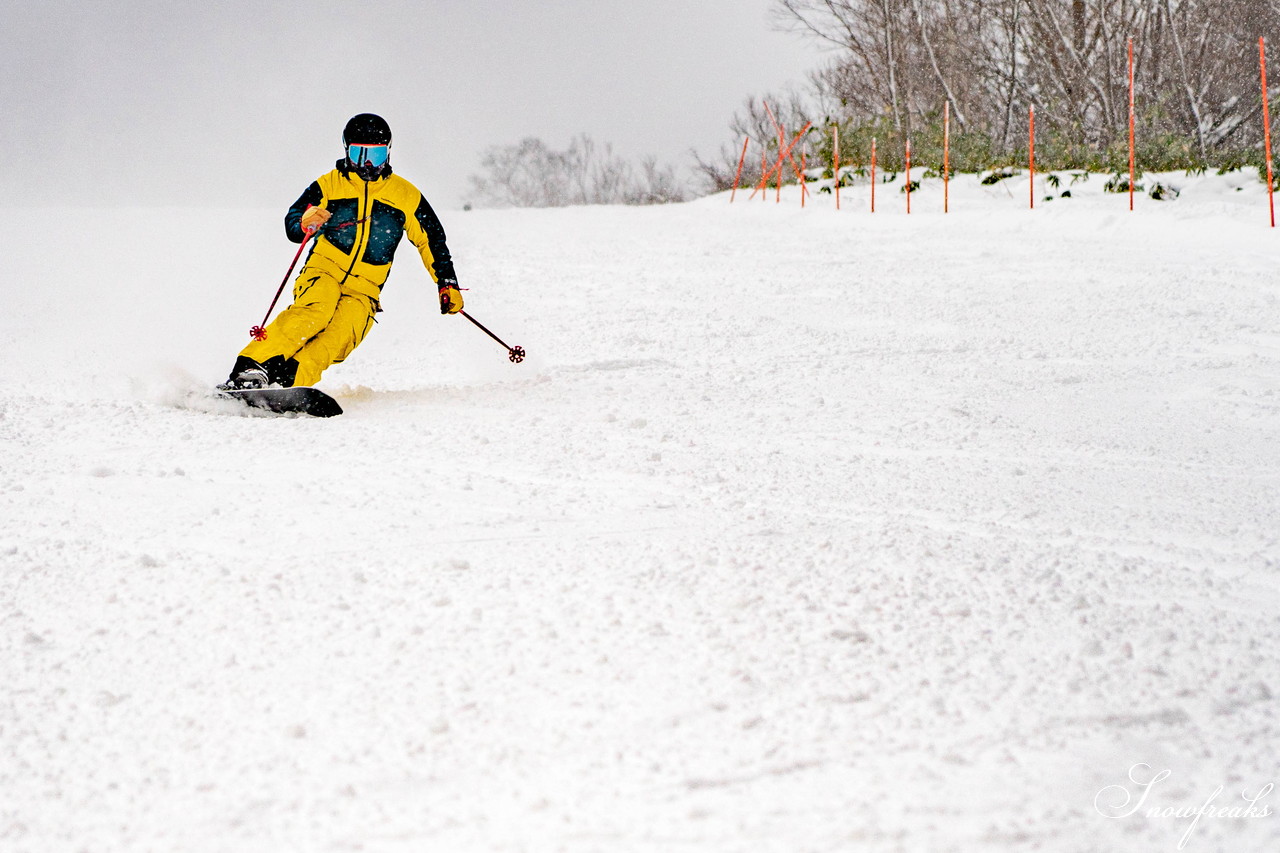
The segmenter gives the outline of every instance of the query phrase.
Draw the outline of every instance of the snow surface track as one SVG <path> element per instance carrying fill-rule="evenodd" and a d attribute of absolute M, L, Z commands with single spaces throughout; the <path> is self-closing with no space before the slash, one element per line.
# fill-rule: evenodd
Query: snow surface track
<path fill-rule="evenodd" d="M 713 199 L 668 208 L 446 213 L 445 218 L 472 314 L 531 356 L 518 367 L 469 323 L 437 315 L 426 277 L 407 246 L 388 288 L 381 323 L 350 363 L 333 368 L 321 383 L 347 410 L 333 421 L 253 417 L 198 393 L 222 376 L 288 263 L 277 211 L 232 211 L 192 228 L 185 211 L 101 211 L 102 230 L 70 242 L 37 217 L 12 218 L 0 351 L 0 849 L 18 851 L 804 851 L 1173 850 L 1189 827 L 1188 850 L 1270 850 L 1280 845 L 1279 794 L 1265 818 L 1148 816 L 1159 809 L 1235 805 L 1277 779 L 1280 600 L 1280 236 L 1266 227 L 1259 183 L 1234 176 L 1189 181 L 1181 199 L 1128 213 L 1122 197 L 1087 193 L 1025 212 L 1018 189 L 957 181 L 947 218 L 930 183 L 909 219 L 888 191 L 870 217 L 863 188 L 845 194 L 846 209 Z M 1129 775 L 1171 770 L 1135 815 L 1119 818 Z"/>

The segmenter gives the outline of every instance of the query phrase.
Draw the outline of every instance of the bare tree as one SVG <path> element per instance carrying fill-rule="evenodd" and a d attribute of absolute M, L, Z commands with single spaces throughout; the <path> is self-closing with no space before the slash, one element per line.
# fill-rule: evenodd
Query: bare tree
<path fill-rule="evenodd" d="M 907 0 L 779 0 L 782 21 L 841 50 L 838 60 L 817 77 L 819 86 L 828 87 L 833 98 L 864 114 L 875 114 L 888 110 L 896 129 L 908 127 L 907 95 L 912 87 L 906 72 L 915 67 L 914 58 L 904 56 L 903 51 L 912 43 L 904 37 L 907 19 Z"/>
<path fill-rule="evenodd" d="M 614 153 L 611 145 L 599 146 L 589 135 L 581 134 L 572 139 L 567 149 L 558 152 L 538 138 L 526 138 L 513 145 L 490 148 L 481 158 L 481 174 L 470 176 L 469 204 L 498 207 L 552 207 L 592 204 L 649 204 L 682 201 L 686 196 L 673 168 L 660 166 L 653 157 L 643 160 L 638 174 L 629 163 Z"/>
<path fill-rule="evenodd" d="M 775 11 L 782 23 L 837 49 L 835 59 L 812 77 L 821 101 L 839 104 L 839 119 L 857 124 L 891 117 L 893 127 L 907 134 L 950 102 L 961 130 L 984 134 L 1003 150 L 1018 143 L 1013 124 L 1033 104 L 1046 130 L 1098 152 L 1125 138 L 1128 120 L 1128 44 L 1134 43 L 1137 95 L 1144 134 L 1185 138 L 1203 162 L 1217 149 L 1255 146 L 1259 136 L 1256 51 L 1257 37 L 1280 31 L 1280 0 L 777 0 Z"/>
<path fill-rule="evenodd" d="M 798 133 L 807 123 L 817 123 L 817 116 L 822 108 L 834 110 L 840 106 L 836 103 L 814 104 L 797 91 L 789 91 L 749 97 L 731 119 L 730 126 L 735 142 L 721 147 L 716 155 L 705 158 L 695 150 L 696 171 L 709 191 L 724 191 L 732 186 L 742 154 L 741 140 L 746 139 L 751 153 L 743 162 L 741 181 L 745 186 L 760 181 L 762 154 L 771 166 L 778 153 L 779 126 L 790 135 Z M 815 90 L 822 91 L 821 85 L 815 83 Z"/>

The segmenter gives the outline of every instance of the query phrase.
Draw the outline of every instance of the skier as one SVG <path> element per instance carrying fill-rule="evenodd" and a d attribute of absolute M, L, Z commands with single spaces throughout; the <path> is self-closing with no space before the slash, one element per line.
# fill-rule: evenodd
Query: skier
<path fill-rule="evenodd" d="M 380 291 L 386 280 L 401 236 L 407 234 L 437 285 L 442 315 L 461 312 L 463 304 L 443 228 L 428 201 L 410 182 L 393 173 L 388 159 L 392 133 L 384 118 L 366 113 L 354 116 L 346 124 L 342 137 L 346 154 L 331 171 L 311 184 L 285 215 L 286 235 L 296 244 L 315 235 L 313 247 L 293 286 L 293 303 L 241 351 L 222 390 L 315 385 L 326 368 L 345 359 L 366 336 L 379 310 Z"/>

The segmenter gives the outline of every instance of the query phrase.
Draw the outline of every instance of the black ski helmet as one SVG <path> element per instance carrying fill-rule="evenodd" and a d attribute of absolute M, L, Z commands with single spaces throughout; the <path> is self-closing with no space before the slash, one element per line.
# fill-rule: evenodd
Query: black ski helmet
<path fill-rule="evenodd" d="M 380 116 L 368 113 L 363 113 L 350 118 L 343 130 L 343 139 L 344 147 L 351 144 L 374 145 L 391 144 L 391 131 L 387 122 Z"/>
<path fill-rule="evenodd" d="M 345 168 L 353 171 L 366 182 L 376 180 L 389 173 L 390 168 L 388 156 L 391 139 L 391 133 L 388 123 L 378 115 L 366 113 L 353 116 L 347 123 L 343 131 L 343 143 L 347 154 Z M 387 146 L 381 150 L 381 159 L 371 162 L 366 159 L 367 155 L 375 153 L 377 149 L 370 151 L 365 150 L 363 146 Z"/>

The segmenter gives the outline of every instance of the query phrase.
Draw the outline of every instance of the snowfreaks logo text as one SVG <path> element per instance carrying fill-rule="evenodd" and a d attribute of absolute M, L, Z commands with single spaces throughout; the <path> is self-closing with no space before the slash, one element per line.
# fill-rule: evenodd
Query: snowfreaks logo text
<path fill-rule="evenodd" d="M 1142 811 L 1148 819 L 1175 819 L 1189 822 L 1176 847 L 1183 850 L 1202 819 L 1253 819 L 1269 817 L 1274 813 L 1269 806 L 1261 803 L 1273 792 L 1274 784 L 1269 782 L 1261 786 L 1255 794 L 1245 790 L 1241 793 L 1242 804 L 1216 804 L 1225 787 L 1221 784 L 1197 805 L 1161 806 L 1151 794 L 1157 785 L 1171 776 L 1173 771 L 1166 769 L 1154 774 L 1150 765 L 1140 763 L 1132 766 L 1128 773 L 1129 784 L 1110 785 L 1102 789 L 1094 798 L 1094 808 L 1105 817 L 1118 820 L 1130 817 Z"/>

